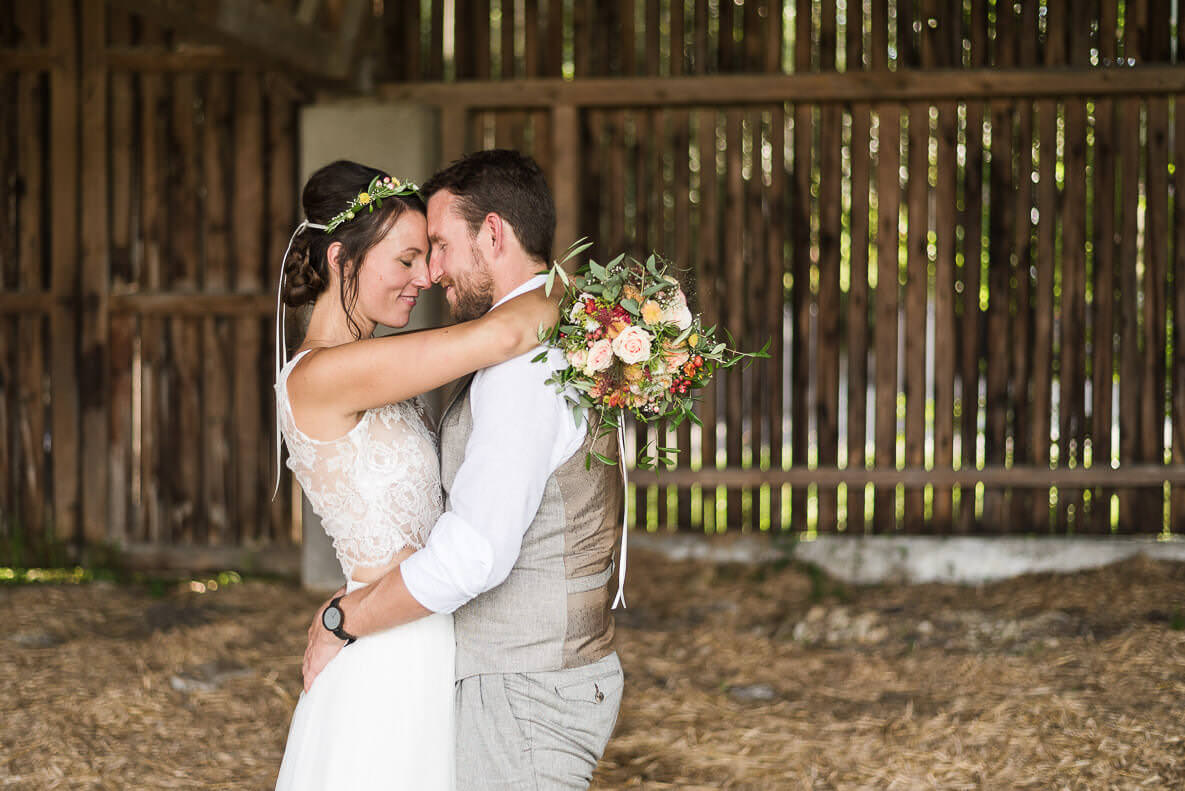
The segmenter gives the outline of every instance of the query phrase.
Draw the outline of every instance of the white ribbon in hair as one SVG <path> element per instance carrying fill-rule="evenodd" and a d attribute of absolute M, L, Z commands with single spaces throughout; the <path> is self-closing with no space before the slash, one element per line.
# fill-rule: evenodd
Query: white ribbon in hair
<path fill-rule="evenodd" d="M 623 481 L 623 500 L 622 533 L 619 570 L 619 589 L 610 609 L 616 609 L 620 605 L 625 608 L 624 586 L 626 577 L 628 526 L 627 522 L 628 506 L 628 479 L 626 467 L 623 424 L 619 423 L 617 434 L 619 453 L 619 460 Z"/>
<path fill-rule="evenodd" d="M 274 387 L 278 386 L 281 373 L 288 361 L 286 339 L 286 307 L 281 299 L 285 277 L 284 267 L 297 235 L 307 229 L 327 230 L 327 226 L 302 220 L 293 232 L 281 262 L 281 268 L 278 280 L 275 337 L 275 372 Z M 273 501 L 278 492 L 282 468 L 282 448 L 283 440 L 280 423 L 280 405 L 277 391 L 276 396 L 276 438 L 277 448 L 276 461 L 277 467 L 276 481 L 272 497 Z"/>

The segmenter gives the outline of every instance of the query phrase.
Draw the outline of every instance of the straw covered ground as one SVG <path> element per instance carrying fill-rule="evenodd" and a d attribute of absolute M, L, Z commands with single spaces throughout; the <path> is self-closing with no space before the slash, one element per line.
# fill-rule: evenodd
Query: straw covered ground
<path fill-rule="evenodd" d="M 619 648 L 627 673 L 627 694 L 616 734 L 596 775 L 595 789 L 1185 789 L 1185 566 L 1139 559 L 1073 576 L 1042 575 L 976 588 L 942 585 L 848 588 L 798 565 L 736 566 L 672 560 L 639 551 L 630 560 L 629 610 L 619 617 Z M 11 585 L 0 587 L 0 788 L 270 789 L 296 693 L 304 630 L 320 598 L 283 582 L 249 580 L 212 588 L 189 581 L 162 585 Z"/>

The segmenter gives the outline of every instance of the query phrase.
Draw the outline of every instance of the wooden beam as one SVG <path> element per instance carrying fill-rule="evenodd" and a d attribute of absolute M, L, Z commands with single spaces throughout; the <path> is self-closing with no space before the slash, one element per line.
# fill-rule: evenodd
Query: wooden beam
<path fill-rule="evenodd" d="M 46 71 L 59 67 L 66 62 L 59 51 L 48 48 L 0 48 L 0 73 L 11 72 Z"/>
<path fill-rule="evenodd" d="M 1155 95 L 1185 93 L 1185 66 L 1143 66 L 1139 67 L 912 70 L 834 73 L 822 72 L 762 75 L 752 74 L 670 77 L 584 79 L 577 81 L 550 78 L 491 82 L 467 81 L 452 83 L 398 83 L 379 86 L 378 95 L 385 99 L 481 109 L 547 107 L 566 104 L 581 107 L 724 106 L 780 103 L 895 102 L 1064 97 L 1070 96 Z"/>
<path fill-rule="evenodd" d="M 107 69 L 117 71 L 152 72 L 200 71 L 237 71 L 258 69 L 261 64 L 259 59 L 246 58 L 239 53 L 220 46 L 181 46 L 174 48 L 159 46 L 128 46 L 107 48 L 104 57 Z"/>
<path fill-rule="evenodd" d="M 832 486 L 840 484 L 872 484 L 880 486 L 902 485 L 908 487 L 968 485 L 980 482 L 989 487 L 998 486 L 1045 489 L 1052 486 L 1081 488 L 1096 486 L 1161 488 L 1165 482 L 1185 483 L 1185 465 L 1169 465 L 1141 464 L 1113 469 L 1106 467 L 1052 469 L 1040 467 L 992 467 L 981 469 L 874 469 L 844 468 L 812 469 L 796 467 L 785 470 L 737 469 L 678 469 L 666 471 L 630 471 L 630 483 L 642 487 L 654 485 L 673 486 L 717 486 L 750 487 L 765 484 L 803 486 L 809 485 Z"/>
<path fill-rule="evenodd" d="M 281 64 L 312 76 L 332 80 L 345 80 L 346 74 L 339 62 L 335 38 L 275 6 L 270 6 L 256 0 L 222 0 L 209 4 L 196 4 L 182 0 L 112 0 L 112 4 L 142 15 L 169 28 L 183 31 L 224 46 L 244 56 Z"/>
<path fill-rule="evenodd" d="M 107 309 L 110 314 L 201 317 L 215 315 L 238 316 L 270 316 L 275 310 L 275 295 L 264 293 L 229 293 L 207 292 L 193 293 L 171 292 L 138 292 L 134 293 L 113 293 L 109 295 Z M 60 297 L 49 291 L 11 291 L 0 293 L 0 315 L 46 314 L 59 307 L 69 309 L 79 301 L 73 297 Z"/>

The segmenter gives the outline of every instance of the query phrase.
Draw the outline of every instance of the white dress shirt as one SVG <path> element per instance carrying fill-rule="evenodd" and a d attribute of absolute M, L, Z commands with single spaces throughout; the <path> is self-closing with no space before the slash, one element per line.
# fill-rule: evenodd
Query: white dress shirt
<path fill-rule="evenodd" d="M 531 362 L 539 353 L 539 347 L 523 355 L 477 372 L 470 385 L 469 398 L 473 427 L 461 465 L 449 491 L 448 510 L 436 521 L 425 547 L 402 562 L 402 576 L 411 595 L 423 606 L 435 612 L 453 612 L 468 601 L 504 582 L 516 563 L 524 535 L 538 511 L 547 481 L 554 472 L 579 449 L 586 435 L 586 420 L 576 423 L 570 406 L 556 387 L 544 383 L 553 371 L 568 365 L 561 350 L 550 348 L 547 364 Z M 497 305 L 543 284 L 545 278 L 537 275 L 509 293 Z"/>

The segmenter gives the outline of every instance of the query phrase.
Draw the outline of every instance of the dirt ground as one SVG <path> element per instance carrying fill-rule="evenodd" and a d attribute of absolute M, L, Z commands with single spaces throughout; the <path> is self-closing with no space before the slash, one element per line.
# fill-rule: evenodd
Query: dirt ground
<path fill-rule="evenodd" d="M 627 674 L 626 696 L 616 734 L 596 774 L 597 789 L 1185 789 L 1185 566 L 1140 559 L 1072 576 L 1041 575 L 975 588 L 941 585 L 850 588 L 801 566 L 730 566 L 668 559 L 639 551 L 630 556 L 629 609 L 620 615 L 618 646 Z M 0 789 L 271 789 L 297 693 L 304 630 L 320 598 L 285 582 L 225 579 L 215 591 L 207 578 L 162 584 L 33 584 L 0 586 Z"/>

